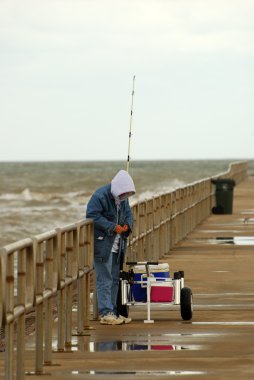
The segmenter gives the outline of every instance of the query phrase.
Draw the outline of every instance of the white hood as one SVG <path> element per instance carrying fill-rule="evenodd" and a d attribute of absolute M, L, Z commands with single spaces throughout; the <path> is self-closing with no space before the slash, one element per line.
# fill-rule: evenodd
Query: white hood
<path fill-rule="evenodd" d="M 111 192 L 114 198 L 118 199 L 121 194 L 131 192 L 133 195 L 136 192 L 134 183 L 131 177 L 128 173 L 128 172 L 124 170 L 120 170 L 111 181 Z"/>

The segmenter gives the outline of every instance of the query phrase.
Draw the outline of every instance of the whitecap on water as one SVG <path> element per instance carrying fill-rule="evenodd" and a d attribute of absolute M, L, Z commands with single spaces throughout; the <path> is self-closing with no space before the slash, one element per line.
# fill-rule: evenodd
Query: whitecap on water
<path fill-rule="evenodd" d="M 29 189 L 30 188 L 27 188 L 23 190 L 22 193 L 21 193 L 24 199 L 24 200 L 29 201 L 30 201 L 34 198 L 33 197 Z"/>

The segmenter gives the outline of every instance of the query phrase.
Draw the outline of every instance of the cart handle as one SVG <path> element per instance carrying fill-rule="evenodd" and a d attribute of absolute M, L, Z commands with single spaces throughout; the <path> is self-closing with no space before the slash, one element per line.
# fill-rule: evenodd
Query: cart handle
<path fill-rule="evenodd" d="M 148 261 L 140 262 L 142 261 L 130 262 L 129 261 L 125 263 L 127 264 L 125 265 L 132 265 L 130 266 L 137 265 L 157 265 L 160 263 L 157 261 Z"/>

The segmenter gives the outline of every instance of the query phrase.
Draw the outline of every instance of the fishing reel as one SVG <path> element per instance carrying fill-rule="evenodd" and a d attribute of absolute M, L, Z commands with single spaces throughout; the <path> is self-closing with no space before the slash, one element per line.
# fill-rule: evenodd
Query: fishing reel
<path fill-rule="evenodd" d="M 129 269 L 128 271 L 120 271 L 120 280 L 125 280 L 129 283 L 127 284 L 133 285 L 134 283 L 134 273 L 133 269 Z"/>

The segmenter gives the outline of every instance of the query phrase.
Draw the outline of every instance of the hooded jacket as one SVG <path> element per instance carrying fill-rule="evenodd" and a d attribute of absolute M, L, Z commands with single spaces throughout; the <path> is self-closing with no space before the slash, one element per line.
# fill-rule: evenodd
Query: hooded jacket
<path fill-rule="evenodd" d="M 128 199 L 121 201 L 119 196 L 125 193 L 135 193 L 135 187 L 132 179 L 126 171 L 120 170 L 112 180 L 110 184 L 103 186 L 96 190 L 89 201 L 87 206 L 86 217 L 94 220 L 94 259 L 98 261 L 102 261 L 108 257 L 111 252 L 116 235 L 114 230 L 117 224 L 123 225 L 127 223 L 131 231 L 133 224 L 133 219 L 131 210 Z M 120 235 L 120 250 L 122 246 L 123 234 Z M 126 248 L 126 244 L 124 244 L 124 251 Z"/>

